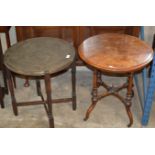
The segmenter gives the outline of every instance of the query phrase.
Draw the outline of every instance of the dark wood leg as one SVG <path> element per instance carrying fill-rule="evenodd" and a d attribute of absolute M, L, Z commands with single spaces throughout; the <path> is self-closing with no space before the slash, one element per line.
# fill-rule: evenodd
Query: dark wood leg
<path fill-rule="evenodd" d="M 7 32 L 6 35 L 7 47 L 9 48 L 11 45 L 10 41 L 9 32 Z"/>
<path fill-rule="evenodd" d="M 75 110 L 76 110 L 76 105 L 77 107 L 76 100 L 76 65 L 74 64 L 72 68 L 72 72 L 71 70 L 72 74 L 71 72 L 72 76 L 72 109 Z"/>
<path fill-rule="evenodd" d="M 14 87 L 15 89 L 17 87 L 16 82 L 15 74 L 14 76 L 12 73 L 12 79 Z"/>
<path fill-rule="evenodd" d="M 11 73 L 7 68 L 7 70 L 8 84 L 11 96 L 12 102 L 13 111 L 16 116 L 18 115 L 18 112 L 17 105 L 15 97 L 13 84 L 12 79 Z"/>
<path fill-rule="evenodd" d="M 41 87 L 40 80 L 37 79 L 36 81 L 37 93 L 38 96 L 41 96 Z"/>
<path fill-rule="evenodd" d="M 133 74 L 131 73 L 128 78 L 128 85 L 126 99 L 126 105 L 125 103 L 127 113 L 129 118 L 130 124 L 129 122 L 128 127 L 132 127 L 131 126 L 133 123 L 133 117 L 130 109 L 132 104 L 131 100 L 132 98 L 133 88 L 132 90 L 133 86 Z"/>
<path fill-rule="evenodd" d="M 101 85 L 102 81 L 101 71 L 100 73 L 98 70 L 97 75 L 97 87 L 99 87 Z"/>
<path fill-rule="evenodd" d="M 3 99 L 4 95 L 2 87 L 0 85 L 0 102 L 1 108 L 4 108 L 4 104 Z"/>
<path fill-rule="evenodd" d="M 7 47 L 8 48 L 11 46 L 9 33 L 8 31 L 6 34 Z M 16 82 L 15 75 L 12 75 L 13 85 L 14 83 L 14 88 L 16 88 Z"/>
<path fill-rule="evenodd" d="M 4 84 L 5 94 L 8 94 L 8 89 L 7 80 L 7 76 L 6 71 L 4 65 L 2 70 L 3 74 L 3 78 Z"/>
<path fill-rule="evenodd" d="M 51 75 L 47 74 L 45 76 L 45 86 L 47 97 L 48 112 L 49 124 L 50 127 L 53 128 L 54 128 L 54 120 L 52 110 L 52 99 L 51 94 L 52 92 L 51 87 L 51 83 L 50 76 Z"/>
<path fill-rule="evenodd" d="M 41 84 L 39 79 L 36 79 L 36 85 L 37 91 L 37 95 L 40 96 L 43 102 L 45 101 L 44 98 L 44 97 L 41 91 Z M 44 106 L 46 110 L 47 113 L 47 107 L 45 103 Z"/>
<path fill-rule="evenodd" d="M 88 109 L 86 113 L 86 115 L 84 119 L 86 121 L 89 117 L 90 114 L 96 105 L 98 100 L 97 97 L 97 87 L 98 89 L 97 80 L 97 70 L 94 70 L 93 75 L 93 84 L 92 97 L 92 103 Z"/>
<path fill-rule="evenodd" d="M 24 85 L 24 87 L 29 87 L 30 85 L 28 77 L 26 77 Z"/>

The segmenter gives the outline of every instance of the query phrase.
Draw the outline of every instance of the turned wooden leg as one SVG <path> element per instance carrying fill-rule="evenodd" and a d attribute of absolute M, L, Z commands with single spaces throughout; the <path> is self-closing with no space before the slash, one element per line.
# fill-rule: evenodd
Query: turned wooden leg
<path fill-rule="evenodd" d="M 76 110 L 76 105 L 77 107 L 76 100 L 76 65 L 74 64 L 71 71 L 72 77 L 72 109 L 75 110 Z"/>
<path fill-rule="evenodd" d="M 8 84 L 9 88 L 12 101 L 12 105 L 14 114 L 17 116 L 18 115 L 18 111 L 15 97 L 13 83 L 11 73 L 7 68 L 7 70 Z"/>
<path fill-rule="evenodd" d="M 4 96 L 2 87 L 0 85 L 0 102 L 1 108 L 4 108 L 3 96 Z"/>
<path fill-rule="evenodd" d="M 130 124 L 129 122 L 128 127 L 132 127 L 131 126 L 133 123 L 133 117 L 131 112 L 131 108 L 130 110 L 132 104 L 131 100 L 132 98 L 133 88 L 132 90 L 133 84 L 133 74 L 131 73 L 128 78 L 128 85 L 126 99 L 126 105 L 125 103 L 127 113 L 129 118 Z"/>
<path fill-rule="evenodd" d="M 54 128 L 54 120 L 52 110 L 52 99 L 51 94 L 52 92 L 51 87 L 51 83 L 50 76 L 51 75 L 47 74 L 45 76 L 45 86 L 47 97 L 48 112 L 49 126 L 52 128 Z"/>
<path fill-rule="evenodd" d="M 94 70 L 93 75 L 93 84 L 92 97 L 92 103 L 88 109 L 86 113 L 86 115 L 84 119 L 86 121 L 89 117 L 90 113 L 91 113 L 96 105 L 98 100 L 97 99 L 97 87 L 98 89 L 97 80 L 97 70 Z"/>
<path fill-rule="evenodd" d="M 99 87 L 101 85 L 102 81 L 101 71 L 100 73 L 98 70 L 97 75 L 97 87 Z"/>
<path fill-rule="evenodd" d="M 30 85 L 28 77 L 26 77 L 24 85 L 24 87 L 29 87 Z"/>

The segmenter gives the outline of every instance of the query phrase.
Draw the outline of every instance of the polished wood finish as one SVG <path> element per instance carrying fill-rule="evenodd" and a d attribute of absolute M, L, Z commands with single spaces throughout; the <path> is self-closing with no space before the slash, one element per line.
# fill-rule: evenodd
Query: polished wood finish
<path fill-rule="evenodd" d="M 127 35 L 121 34 L 108 33 L 106 34 L 98 35 L 91 37 L 83 42 L 83 43 L 79 48 L 79 54 L 81 58 L 82 59 L 88 64 L 94 67 L 103 71 L 109 72 L 120 73 L 128 73 L 134 71 L 140 70 L 141 69 L 148 64 L 152 60 L 153 56 L 153 51 L 150 47 L 149 45 L 135 37 Z"/>
<path fill-rule="evenodd" d="M 7 69 L 9 89 L 10 91 L 12 102 L 13 111 L 15 115 L 18 115 L 18 106 L 34 105 L 43 104 L 48 116 L 49 122 L 49 127 L 54 127 L 54 120 L 52 112 L 52 103 L 72 102 L 72 106 L 73 110 L 76 110 L 76 83 L 75 75 L 76 69 L 75 62 L 76 56 L 74 47 L 66 41 L 57 38 L 47 37 L 39 37 L 37 38 L 33 38 L 22 41 L 16 44 L 11 47 L 5 52 L 4 59 L 4 63 Z M 41 101 L 21 102 L 17 102 L 15 96 L 13 82 L 12 78 L 12 74 L 23 77 L 27 77 L 30 79 L 35 79 L 36 81 L 37 95 L 41 97 Z M 72 94 L 71 98 L 52 99 L 51 77 L 57 76 L 57 75 L 66 71 L 71 68 L 72 80 Z M 44 99 L 42 94 L 41 89 L 40 79 L 44 79 L 45 83 L 45 87 L 47 98 L 48 99 Z"/>
<path fill-rule="evenodd" d="M 18 41 L 22 41 L 29 38 L 38 37 L 54 37 L 61 38 L 68 41 L 73 44 L 77 51 L 79 45 L 87 38 L 93 35 L 105 33 L 110 32 L 118 33 L 129 34 L 137 37 L 139 36 L 140 28 L 141 27 L 135 26 L 16 26 L 16 30 L 17 38 Z M 76 65 L 84 65 L 77 53 L 77 56 Z"/>
<path fill-rule="evenodd" d="M 135 37 L 123 34 L 110 33 L 106 33 L 104 34 L 98 35 L 91 37 L 83 42 L 79 48 L 79 54 L 81 58 L 86 64 L 92 68 L 93 72 L 93 83 L 92 98 L 92 102 L 86 113 L 86 115 L 84 119 L 86 121 L 89 117 L 90 114 L 93 110 L 99 100 L 107 96 L 112 95 L 118 98 L 124 105 L 126 109 L 127 114 L 129 118 L 129 122 L 128 127 L 130 127 L 133 123 L 133 117 L 130 109 L 132 104 L 131 100 L 134 95 L 133 86 L 133 77 L 134 73 L 143 68 L 151 62 L 153 58 L 153 50 L 144 42 Z M 128 77 L 128 78 L 127 82 L 120 86 L 113 86 L 115 85 L 109 86 L 104 81 L 103 83 L 101 74 L 105 74 L 103 73 L 109 73 L 112 75 L 117 73 Z M 127 89 L 127 92 L 126 97 L 122 97 L 119 93 L 122 89 Z M 101 94 L 98 93 L 98 88 L 102 86 L 107 91 Z"/>
<path fill-rule="evenodd" d="M 76 47 L 80 46 L 81 43 L 88 38 L 95 35 L 107 33 L 113 33 L 126 34 L 131 35 L 137 37 L 139 37 L 140 31 L 140 26 L 77 26 L 76 31 L 77 35 L 75 36 L 78 36 L 77 43 L 78 46 Z M 77 60 L 76 62 L 77 66 L 81 66 L 85 65 L 81 60 L 78 54 L 77 55 Z"/>
<path fill-rule="evenodd" d="M 98 99 L 97 97 L 98 93 L 98 89 L 97 89 L 99 86 L 98 80 L 101 80 L 97 78 L 97 73 L 99 74 L 101 74 L 97 72 L 96 68 L 93 73 L 93 83 L 92 98 L 92 103 L 90 107 L 88 109 L 86 115 L 84 119 L 86 121 L 89 117 L 90 114 L 95 107 L 97 103 Z"/>
<path fill-rule="evenodd" d="M 78 31 L 79 35 L 79 45 L 86 39 L 94 35 L 102 34 L 107 33 L 113 33 L 126 34 L 131 35 L 137 37 L 139 37 L 140 29 L 140 27 L 136 26 L 80 26 Z"/>
<path fill-rule="evenodd" d="M 130 73 L 128 76 L 128 84 L 126 97 L 125 104 L 126 109 L 128 116 L 130 120 L 130 124 L 129 122 L 128 127 L 132 127 L 131 126 L 133 123 L 133 117 L 130 109 L 132 104 L 131 100 L 133 96 L 133 93 L 131 92 L 135 92 L 133 90 L 133 73 Z"/>

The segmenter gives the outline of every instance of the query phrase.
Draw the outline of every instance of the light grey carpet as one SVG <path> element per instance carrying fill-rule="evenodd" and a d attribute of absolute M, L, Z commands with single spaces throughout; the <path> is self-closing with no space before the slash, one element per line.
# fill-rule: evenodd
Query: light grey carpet
<path fill-rule="evenodd" d="M 116 128 L 126 128 L 129 121 L 126 113 L 124 105 L 116 98 L 112 96 L 105 98 L 98 102 L 94 110 L 91 114 L 89 119 L 85 122 L 83 120 L 85 113 L 91 102 L 92 75 L 92 71 L 87 71 L 77 71 L 77 110 L 75 111 L 72 110 L 71 103 L 54 104 L 53 109 L 55 124 L 55 128 Z M 5 102 L 5 109 L 0 109 L 0 128 L 8 128 L 12 127 L 19 128 L 44 128 L 48 127 L 48 121 L 46 113 L 43 105 L 19 107 L 19 116 L 14 116 L 12 109 L 10 95 L 6 95 L 4 100 Z M 52 87 L 53 91 L 52 98 L 66 97 L 70 97 L 71 89 L 70 72 L 68 72 L 53 79 L 52 80 Z M 24 80 L 17 78 L 17 83 L 16 96 L 18 101 L 41 99 L 36 94 L 36 89 L 34 81 L 30 81 L 30 87 L 26 88 L 23 87 Z M 140 124 L 142 114 L 139 101 L 135 90 L 135 95 L 133 99 L 132 110 L 133 115 L 134 119 L 133 127 L 141 127 L 141 122 Z M 103 79 L 109 83 L 118 84 L 123 82 L 127 79 L 123 77 L 111 77 L 103 76 Z M 148 127 L 155 127 L 155 108 L 154 105 L 152 111 L 151 116 Z M 42 80 L 42 89 L 44 93 L 44 83 Z M 125 95 L 125 91 L 122 91 L 122 94 Z"/>

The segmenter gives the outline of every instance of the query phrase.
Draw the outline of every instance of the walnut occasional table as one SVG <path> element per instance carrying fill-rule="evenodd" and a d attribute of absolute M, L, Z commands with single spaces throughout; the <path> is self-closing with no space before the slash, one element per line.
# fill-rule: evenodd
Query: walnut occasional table
<path fill-rule="evenodd" d="M 42 37 L 38 38 L 34 38 L 23 41 L 16 44 L 9 48 L 6 52 L 4 56 L 4 63 L 7 69 L 8 82 L 9 88 L 11 94 L 13 110 L 15 115 L 18 115 L 18 111 L 17 106 L 35 105 L 39 104 L 43 104 L 47 113 L 49 119 L 49 123 L 50 127 L 54 127 L 54 121 L 52 111 L 52 104 L 54 103 L 69 102 L 71 101 L 73 110 L 77 109 L 76 108 L 76 100 L 75 73 L 76 70 L 75 65 L 75 50 L 73 46 L 69 43 L 61 39 L 54 38 L 48 37 Z M 13 84 L 11 78 L 11 74 L 13 73 L 22 76 L 28 76 L 29 78 L 36 79 L 37 93 L 41 98 L 42 100 L 41 101 L 23 102 L 17 103 L 15 97 Z M 71 98 L 59 99 L 52 99 L 51 94 L 52 93 L 51 86 L 51 77 L 58 75 L 63 72 L 69 70 L 67 69 L 72 68 L 72 96 Z M 41 87 L 39 79 L 40 79 L 43 78 L 45 82 L 45 87 L 47 98 L 45 100 L 41 92 Z"/>
<path fill-rule="evenodd" d="M 112 95 L 118 98 L 124 105 L 126 109 L 130 122 L 128 125 L 129 128 L 133 123 L 133 117 L 130 108 L 132 103 L 131 100 L 133 96 L 133 77 L 134 73 L 141 70 L 142 69 L 152 61 L 153 57 L 153 50 L 144 42 L 135 37 L 129 35 L 112 33 L 107 33 L 105 34 L 97 35 L 89 38 L 82 43 L 79 48 L 79 54 L 82 60 L 89 66 L 93 69 L 93 82 L 92 99 L 92 103 L 87 111 L 84 121 L 88 119 L 90 114 L 99 100 L 107 96 Z M 128 78 L 127 82 L 120 86 L 109 86 L 104 82 L 103 82 L 101 77 L 102 73 L 115 74 L 120 74 L 128 77 Z M 124 89 L 125 88 L 127 89 L 127 93 L 126 97 L 122 97 L 119 93 L 120 90 Z M 106 92 L 102 94 L 98 94 L 98 89 L 101 85 L 102 86 L 107 90 Z"/>

